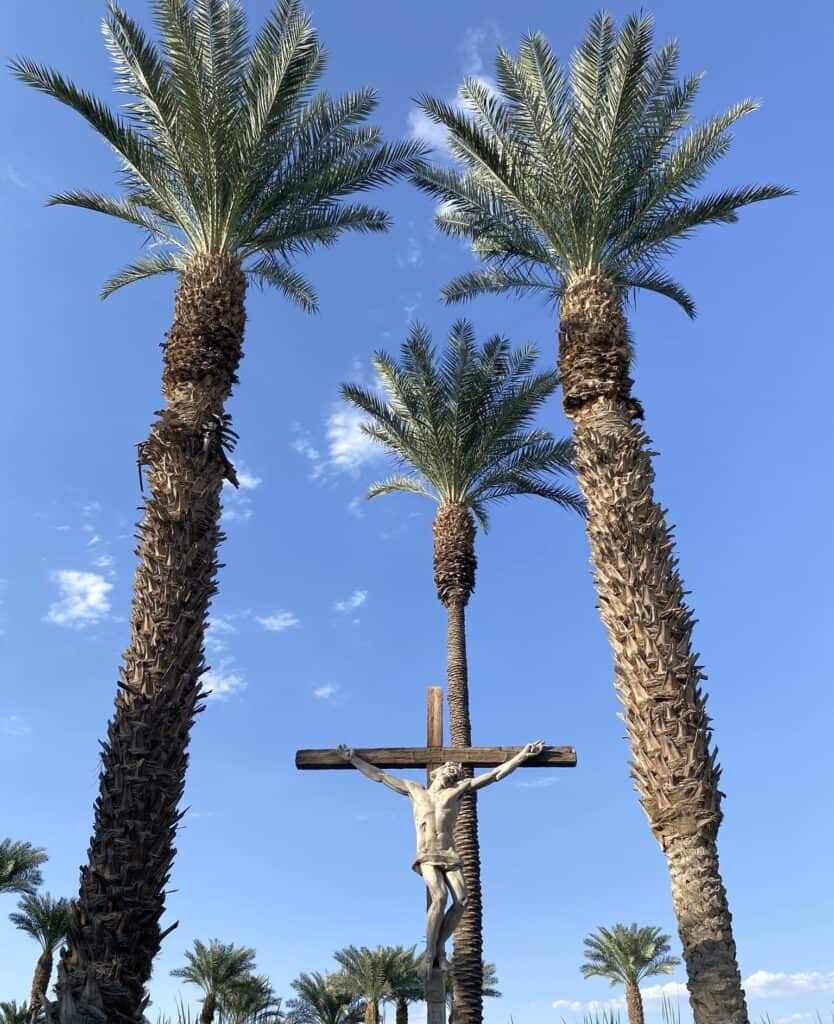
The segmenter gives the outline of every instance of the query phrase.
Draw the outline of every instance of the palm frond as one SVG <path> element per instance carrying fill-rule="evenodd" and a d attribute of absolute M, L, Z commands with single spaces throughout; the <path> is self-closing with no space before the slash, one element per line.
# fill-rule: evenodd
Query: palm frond
<path fill-rule="evenodd" d="M 105 282 L 100 295 L 103 300 L 119 289 L 127 285 L 150 277 L 168 273 L 181 273 L 185 267 L 184 259 L 171 252 L 152 254 L 141 257 L 132 264 L 124 268 Z"/>

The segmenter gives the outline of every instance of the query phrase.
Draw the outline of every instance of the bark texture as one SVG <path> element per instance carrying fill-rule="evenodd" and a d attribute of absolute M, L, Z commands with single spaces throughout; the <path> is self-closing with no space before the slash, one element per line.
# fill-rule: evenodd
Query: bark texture
<path fill-rule="evenodd" d="M 201 1024 L 212 1024 L 214 1017 L 216 1005 L 216 998 L 213 992 L 209 992 L 206 996 L 202 1004 L 199 1020 Z"/>
<path fill-rule="evenodd" d="M 364 1024 L 379 1024 L 379 1006 L 377 1001 L 373 999 L 368 999 L 366 1003 L 364 1014 Z"/>
<path fill-rule="evenodd" d="M 638 985 L 630 982 L 626 984 L 626 1001 L 627 1015 L 629 1024 L 644 1024 L 644 1017 L 642 999 Z"/>
<path fill-rule="evenodd" d="M 175 301 L 174 323 L 164 346 L 163 394 L 166 402 L 140 451 L 150 491 L 137 537 L 139 564 L 135 574 L 130 643 L 124 655 L 114 713 L 104 742 L 93 833 L 59 971 L 58 1002 L 50 1013 L 64 1024 L 101 1020 L 111 1024 L 140 1024 L 147 1001 L 145 986 L 162 939 L 160 924 L 175 849 L 174 844 L 185 777 L 189 736 L 195 714 L 202 710 L 200 677 L 206 670 L 203 643 L 207 611 L 216 586 L 221 484 L 235 475 L 223 449 L 228 426 L 223 407 L 232 389 L 243 350 L 245 280 L 237 260 L 225 255 L 196 256 L 181 277 Z"/>
<path fill-rule="evenodd" d="M 747 1024 L 748 1018 L 714 843 L 722 815 L 719 773 L 701 681 L 705 678 L 692 647 L 693 619 L 677 569 L 673 536 L 661 507 L 654 499 L 650 440 L 634 420 L 643 413 L 629 392 L 627 327 L 618 294 L 604 278 L 590 277 L 570 289 L 561 304 L 559 369 L 564 390 L 564 411 L 573 420 L 578 479 L 588 506 L 588 530 L 601 616 L 613 650 L 616 686 L 630 740 L 632 777 L 651 828 L 667 857 L 695 1024 Z M 711 851 L 698 861 L 679 852 Z"/>
<path fill-rule="evenodd" d="M 447 609 L 447 698 L 449 711 L 452 746 L 471 746 L 471 740 L 465 622 L 465 608 L 474 589 L 477 563 L 474 552 L 475 524 L 469 508 L 461 504 L 445 503 L 440 505 L 433 524 L 434 544 L 434 577 L 439 600 Z M 482 904 L 476 794 L 472 793 L 463 797 L 455 829 L 454 846 L 461 859 L 468 892 L 467 906 L 454 935 L 454 966 L 452 985 L 455 1024 L 481 1024 L 483 1013 L 482 980 Z M 463 770 L 470 778 L 474 773 L 470 767 Z"/>
<path fill-rule="evenodd" d="M 409 1017 L 408 1000 L 403 997 L 398 997 L 396 1002 L 395 1017 L 395 1024 L 408 1024 Z"/>
<path fill-rule="evenodd" d="M 53 965 L 53 955 L 51 949 L 45 949 L 41 953 L 37 961 L 33 977 L 29 1006 L 31 1014 L 31 1021 L 35 1021 L 43 1004 L 43 1000 L 47 997 L 48 988 L 52 973 Z"/>

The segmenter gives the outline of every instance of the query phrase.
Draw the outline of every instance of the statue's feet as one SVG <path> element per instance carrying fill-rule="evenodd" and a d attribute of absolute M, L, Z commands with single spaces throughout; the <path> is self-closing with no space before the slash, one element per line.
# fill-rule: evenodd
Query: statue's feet
<path fill-rule="evenodd" d="M 417 968 L 417 973 L 419 978 L 424 981 L 428 980 L 433 971 L 433 968 L 435 957 L 427 951 L 423 956 L 420 961 Z"/>
<path fill-rule="evenodd" d="M 436 958 L 437 969 L 445 973 L 452 971 L 452 965 L 443 952 Z"/>

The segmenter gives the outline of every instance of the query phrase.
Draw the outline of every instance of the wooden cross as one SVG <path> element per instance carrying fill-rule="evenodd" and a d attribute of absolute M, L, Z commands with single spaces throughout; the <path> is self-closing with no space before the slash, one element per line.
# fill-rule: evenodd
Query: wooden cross
<path fill-rule="evenodd" d="M 402 769 L 427 768 L 427 783 L 431 782 L 432 772 L 443 763 L 452 762 L 471 768 L 499 766 L 521 751 L 522 747 L 443 747 L 443 710 L 442 687 L 429 687 L 427 697 L 427 741 L 425 747 L 404 748 L 367 748 L 354 750 L 361 758 L 380 769 Z M 296 752 L 296 768 L 304 770 L 346 770 L 355 767 L 344 759 L 337 749 L 303 749 Z M 426 982 L 426 995 L 428 1014 L 428 1024 L 446 1024 L 445 979 L 442 971 L 434 970 Z M 521 768 L 575 767 L 577 762 L 575 748 L 566 746 L 545 746 L 540 754 L 522 763 Z"/>

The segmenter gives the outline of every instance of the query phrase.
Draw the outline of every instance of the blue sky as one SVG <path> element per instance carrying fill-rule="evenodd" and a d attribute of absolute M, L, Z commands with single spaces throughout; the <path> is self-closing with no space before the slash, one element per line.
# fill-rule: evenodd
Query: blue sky
<path fill-rule="evenodd" d="M 369 357 L 376 348 L 397 349 L 413 317 L 427 322 L 439 343 L 456 315 L 436 298 L 443 283 L 472 262 L 461 246 L 432 232 L 432 202 L 404 184 L 376 197 L 393 213 L 395 228 L 384 238 L 351 239 L 305 264 L 321 295 L 321 314 L 306 317 L 272 293 L 249 295 L 245 361 L 233 406 L 243 486 L 226 504 L 227 543 L 208 647 L 218 694 L 195 726 L 184 823 L 166 920 L 181 923 L 165 942 L 151 986 L 155 1009 L 171 1008 L 179 985 L 167 974 L 196 936 L 251 945 L 281 994 L 300 971 L 329 969 L 331 951 L 347 944 L 418 943 L 424 897 L 409 867 L 413 841 L 407 806 L 354 774 L 296 773 L 292 751 L 302 746 L 422 743 L 425 688 L 444 679 L 444 619 L 431 585 L 431 504 L 403 496 L 363 504 L 363 490 L 386 469 L 336 399 L 340 381 L 370 378 Z M 830 1006 L 834 993 L 830 722 L 834 707 L 827 637 L 831 617 L 830 342 L 826 342 L 831 147 L 826 46 L 833 28 L 829 6 L 705 2 L 655 4 L 658 40 L 680 38 L 684 71 L 707 70 L 698 109 L 705 116 L 748 94 L 764 98 L 710 184 L 774 181 L 798 187 L 800 196 L 746 211 L 737 227 L 706 230 L 672 261 L 700 307 L 694 324 L 664 299 L 642 297 L 631 318 L 638 349 L 635 377 L 657 452 L 657 492 L 676 526 L 683 574 L 692 593 L 727 797 L 719 847 L 751 1009 L 785 1023 Z M 171 315 L 173 281 L 141 283 L 100 304 L 100 282 L 139 251 L 139 233 L 80 211 L 44 208 L 45 196 L 64 187 L 112 187 L 114 164 L 109 152 L 69 111 L 1 77 L 0 197 L 5 240 L 0 259 L 6 325 L 0 629 L 0 833 L 47 847 L 46 884 L 56 894 L 73 894 L 89 834 L 98 757 L 127 631 L 138 488 L 134 449 L 159 405 L 159 347 Z M 579 975 L 583 937 L 598 924 L 637 920 L 675 932 L 665 864 L 630 787 L 607 644 L 594 607 L 586 540 L 575 518 L 530 499 L 496 511 L 490 536 L 478 538 L 479 576 L 469 615 L 474 736 L 483 743 L 570 742 L 580 752 L 577 770 L 517 775 L 481 798 L 487 958 L 496 962 L 504 998 L 487 1005 L 488 1023 L 577 1021 L 588 1002 L 612 997 L 606 984 Z M 566 58 L 596 7 L 580 0 L 401 4 L 375 0 L 317 0 L 311 12 L 332 55 L 325 83 L 333 91 L 370 83 L 382 94 L 378 120 L 389 138 L 426 131 L 409 99 L 422 90 L 452 98 L 464 73 L 488 76 L 497 43 L 514 48 L 526 30 L 541 29 Z M 3 50 L 53 63 L 99 95 L 112 95 L 97 1 L 8 0 Z M 467 308 L 481 339 L 496 332 L 539 345 L 544 367 L 554 362 L 554 314 L 538 302 L 493 297 Z M 24 998 L 37 950 L 5 918 L 15 901 L 0 906 L 0 998 Z M 558 435 L 568 429 L 555 400 L 541 418 Z M 269 5 L 248 0 L 253 25 Z M 145 20 L 145 3 L 129 0 L 130 12 Z M 621 19 L 632 7 L 619 1 L 609 7 Z"/>

